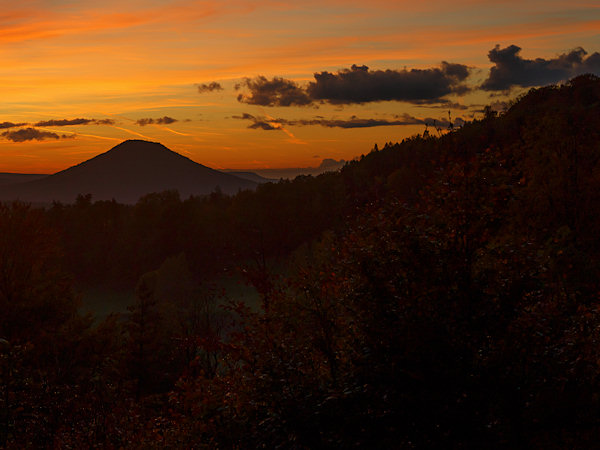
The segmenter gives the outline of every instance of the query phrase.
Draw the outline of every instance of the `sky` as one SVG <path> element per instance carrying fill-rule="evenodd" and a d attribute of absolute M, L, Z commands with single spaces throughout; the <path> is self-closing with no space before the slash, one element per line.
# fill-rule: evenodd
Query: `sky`
<path fill-rule="evenodd" d="M 0 172 L 54 173 L 106 151 L 125 139 L 143 139 L 159 142 L 197 162 L 216 168 L 249 169 L 318 166 L 323 159 L 350 160 L 368 152 L 376 145 L 400 141 L 405 137 L 481 117 L 485 104 L 498 109 L 532 87 L 561 82 L 583 73 L 600 73 L 600 3 L 595 0 L 494 0 L 413 1 L 395 0 L 210 1 L 184 0 L 0 0 L 0 92 Z"/>

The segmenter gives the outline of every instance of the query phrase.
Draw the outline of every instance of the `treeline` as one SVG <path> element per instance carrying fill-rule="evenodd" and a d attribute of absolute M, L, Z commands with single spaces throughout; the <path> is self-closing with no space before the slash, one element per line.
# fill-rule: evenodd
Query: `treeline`
<path fill-rule="evenodd" d="M 336 173 L 261 186 L 257 191 L 182 200 L 174 193 L 151 194 L 132 207 L 81 197 L 74 206 L 56 205 L 45 211 L 17 204 L 0 207 L 0 317 L 2 388 L 1 443 L 10 447 L 275 448 L 453 448 L 510 447 L 569 448 L 594 447 L 600 433 L 600 312 L 600 78 L 583 75 L 564 85 L 532 90 L 500 115 L 487 108 L 485 117 L 438 137 L 422 135 L 375 150 Z M 77 313 L 77 299 L 70 286 L 74 279 L 80 282 L 137 283 L 136 302 L 125 317 L 111 316 L 99 325 Z M 262 308 L 257 312 L 240 303 L 225 301 L 209 282 L 219 271 L 242 268 L 261 296 Z M 289 274 L 273 273 L 266 261 L 285 257 Z"/>
<path fill-rule="evenodd" d="M 46 213 L 51 224 L 59 233 L 67 267 L 81 283 L 126 286 L 134 285 L 142 274 L 157 267 L 169 256 L 184 252 L 195 272 L 205 278 L 210 278 L 224 269 L 233 269 L 242 261 L 252 260 L 257 255 L 273 258 L 285 256 L 304 242 L 314 239 L 324 230 L 340 226 L 348 213 L 340 180 L 332 173 L 314 178 L 310 176 L 261 185 L 254 191 L 243 191 L 235 196 L 227 196 L 218 191 L 206 197 L 192 197 L 182 200 L 176 190 L 146 195 L 133 206 L 106 201 L 95 201 L 89 196 L 80 195 L 73 205 L 55 203 Z"/>

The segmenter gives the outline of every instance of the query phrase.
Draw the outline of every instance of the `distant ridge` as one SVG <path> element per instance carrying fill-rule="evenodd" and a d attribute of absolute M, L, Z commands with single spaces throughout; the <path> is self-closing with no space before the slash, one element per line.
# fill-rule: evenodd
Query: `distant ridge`
<path fill-rule="evenodd" d="M 0 185 L 5 185 L 25 182 L 43 178 L 49 175 L 43 174 L 32 174 L 10 173 L 0 173 Z"/>
<path fill-rule="evenodd" d="M 212 193 L 218 186 L 223 193 L 232 194 L 242 189 L 253 189 L 258 183 L 215 170 L 195 162 L 171 150 L 159 143 L 137 140 L 127 140 L 108 151 L 84 162 L 52 175 L 36 180 L 15 184 L 0 186 L 0 200 L 18 200 L 37 203 L 49 203 L 56 201 L 67 203 L 74 202 L 79 194 L 91 194 L 94 200 L 109 200 L 114 199 L 119 202 L 132 204 L 145 194 L 167 190 L 178 190 L 183 199 L 193 195 L 204 195 Z"/>
<path fill-rule="evenodd" d="M 279 180 L 275 178 L 267 178 L 250 171 L 243 171 L 227 170 L 223 172 L 225 172 L 240 178 L 250 180 L 255 182 L 259 184 L 271 182 L 277 183 Z"/>

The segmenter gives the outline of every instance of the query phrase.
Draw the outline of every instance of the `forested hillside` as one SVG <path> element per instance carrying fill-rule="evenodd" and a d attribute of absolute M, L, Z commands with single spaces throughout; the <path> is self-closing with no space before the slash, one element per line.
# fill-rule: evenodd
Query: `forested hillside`
<path fill-rule="evenodd" d="M 594 446 L 600 436 L 600 236 L 600 78 L 586 74 L 561 85 L 532 90 L 499 115 L 486 107 L 484 118 L 452 130 L 432 131 L 370 152 L 337 172 L 265 184 L 230 197 L 221 193 L 181 200 L 177 192 L 152 193 L 130 206 L 81 196 L 74 205 L 55 204 L 46 211 L 18 203 L 0 205 L 0 389 L 0 447 L 114 448 L 577 448 Z M 76 286 L 136 287 L 136 302 L 125 315 L 112 315 L 100 322 L 79 313 Z M 213 281 L 227 273 L 239 273 L 262 297 L 259 310 L 220 294 Z"/>

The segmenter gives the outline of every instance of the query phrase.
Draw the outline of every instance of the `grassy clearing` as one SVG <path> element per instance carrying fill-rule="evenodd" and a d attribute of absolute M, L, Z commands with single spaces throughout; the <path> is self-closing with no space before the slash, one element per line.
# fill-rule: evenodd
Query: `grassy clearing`
<path fill-rule="evenodd" d="M 127 313 L 127 307 L 131 305 L 135 302 L 135 294 L 133 289 L 122 291 L 112 290 L 105 287 L 89 287 L 81 288 L 80 292 L 82 299 L 80 310 L 83 314 L 91 313 L 97 322 L 104 320 L 107 316 L 113 313 Z"/>
<path fill-rule="evenodd" d="M 82 300 L 80 310 L 82 314 L 91 313 L 94 317 L 96 322 L 101 322 L 112 313 L 121 314 L 127 313 L 127 307 L 135 303 L 135 289 L 125 290 L 116 290 L 99 286 L 88 286 L 79 288 Z M 233 276 L 228 276 L 214 281 L 215 292 L 219 293 L 219 304 L 226 304 L 230 301 L 241 301 L 246 303 L 252 308 L 256 310 L 260 307 L 260 298 L 258 292 L 251 286 L 247 285 L 241 277 Z"/>

